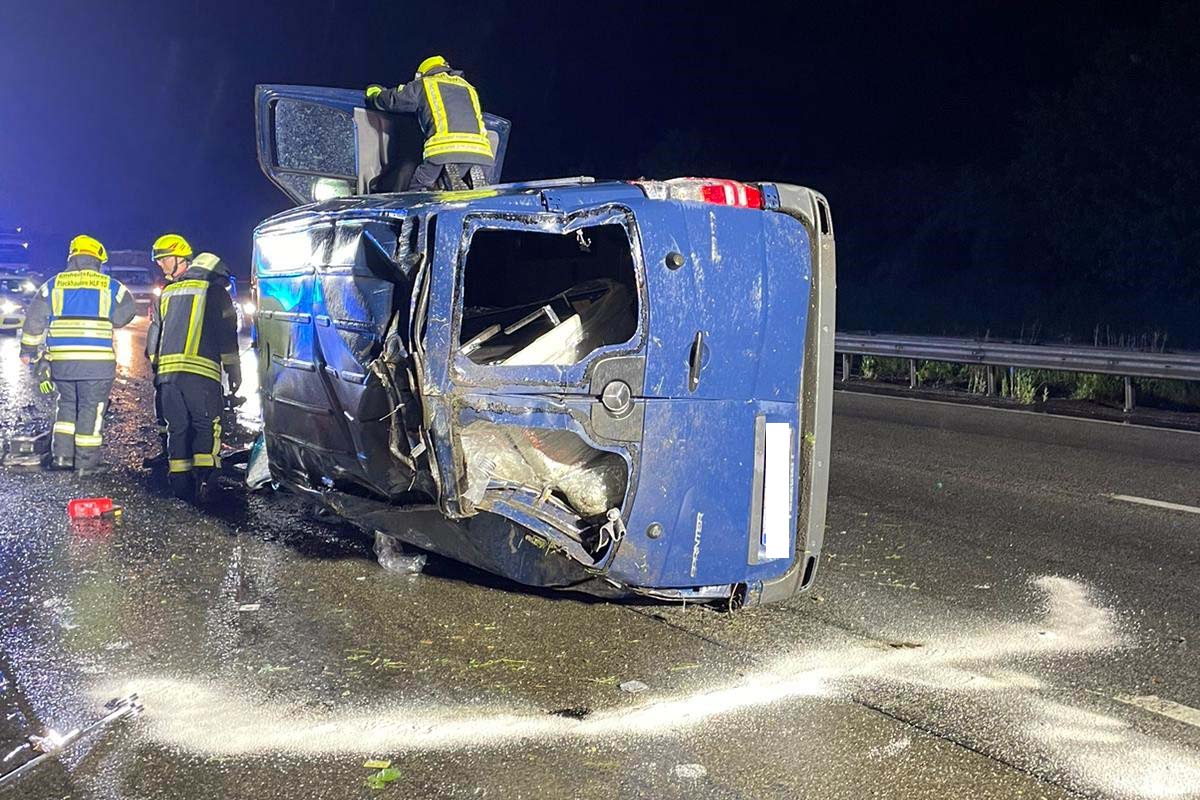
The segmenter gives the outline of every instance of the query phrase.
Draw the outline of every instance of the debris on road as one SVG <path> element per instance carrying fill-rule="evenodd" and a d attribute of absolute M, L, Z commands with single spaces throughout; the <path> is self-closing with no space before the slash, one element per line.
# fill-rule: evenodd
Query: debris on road
<path fill-rule="evenodd" d="M 696 780 L 703 778 L 707 775 L 707 770 L 702 764 L 694 763 L 676 765 L 673 771 L 675 776 L 679 778 Z"/>
<path fill-rule="evenodd" d="M 123 698 L 113 698 L 105 704 L 106 714 L 81 728 L 77 728 L 65 734 L 61 734 L 51 728 L 44 736 L 32 735 L 28 737 L 28 743 L 8 754 L 4 761 L 10 760 L 20 750 L 25 749 L 38 754 L 14 769 L 0 776 L 0 789 L 14 784 L 44 761 L 70 748 L 82 738 L 107 728 L 122 719 L 137 717 L 145 708 L 135 693 Z"/>
<path fill-rule="evenodd" d="M 372 789 L 379 790 L 386 788 L 388 784 L 397 780 L 400 776 L 400 771 L 394 768 L 389 767 L 380 769 L 366 778 L 366 785 Z"/>
<path fill-rule="evenodd" d="M 270 484 L 272 480 L 264 436 L 260 434 L 251 447 L 247 462 L 245 482 L 248 489 L 252 491 L 262 488 Z"/>
<path fill-rule="evenodd" d="M 119 505 L 115 504 L 111 498 L 105 497 L 94 497 L 92 498 L 77 498 L 69 501 L 67 510 L 69 518 L 73 520 L 102 518 L 109 519 L 119 518 L 123 513 L 123 508 Z"/>
<path fill-rule="evenodd" d="M 36 434 L 29 434 L 19 433 L 8 437 L 3 448 L 3 456 L 0 462 L 5 466 L 41 469 L 43 460 L 48 456 L 50 449 L 50 431 L 43 431 Z"/>
<path fill-rule="evenodd" d="M 422 572 L 426 563 L 427 557 L 423 552 L 405 553 L 402 545 L 393 537 L 377 531 L 375 535 L 374 551 L 381 566 L 387 571 L 402 574 L 414 575 Z"/>
<path fill-rule="evenodd" d="M 636 680 L 624 681 L 619 686 L 619 688 L 626 693 L 635 694 L 643 692 L 649 688 L 648 685 L 643 682 Z"/>
<path fill-rule="evenodd" d="M 578 706 L 554 710 L 549 714 L 575 720 L 582 720 L 588 717 L 592 714 L 592 709 L 585 706 Z"/>

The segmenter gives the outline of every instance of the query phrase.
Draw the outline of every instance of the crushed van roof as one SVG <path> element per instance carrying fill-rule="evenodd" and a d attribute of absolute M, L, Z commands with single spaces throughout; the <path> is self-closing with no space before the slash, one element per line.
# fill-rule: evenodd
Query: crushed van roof
<path fill-rule="evenodd" d="M 442 208 L 464 207 L 475 201 L 487 199 L 490 209 L 523 212 L 546 212 L 541 193 L 549 191 L 567 196 L 574 194 L 580 198 L 579 205 L 593 207 L 604 200 L 613 202 L 645 198 L 644 192 L 637 186 L 628 182 L 615 180 L 597 180 L 590 177 L 580 176 L 561 179 L 500 184 L 475 190 L 452 192 L 421 192 L 381 193 L 332 199 L 287 210 L 269 218 L 260 224 L 256 230 L 262 232 L 277 227 L 287 227 L 302 220 L 306 225 L 315 217 L 327 215 L 341 217 L 362 215 L 378 217 L 382 214 L 404 216 L 411 212 L 433 207 Z"/>

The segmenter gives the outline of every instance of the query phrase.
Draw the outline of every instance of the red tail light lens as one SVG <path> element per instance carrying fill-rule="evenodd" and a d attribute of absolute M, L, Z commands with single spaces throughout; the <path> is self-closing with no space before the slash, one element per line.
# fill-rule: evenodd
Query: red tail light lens
<path fill-rule="evenodd" d="M 700 190 L 702 200 L 706 202 L 746 208 L 762 209 L 762 194 L 758 188 L 730 180 L 721 180 L 702 183 Z"/>
<path fill-rule="evenodd" d="M 678 178 L 660 182 L 640 181 L 636 182 L 651 199 L 667 199 L 696 201 L 736 207 L 759 209 L 763 209 L 763 198 L 761 190 L 755 186 L 731 180 L 707 178 Z"/>

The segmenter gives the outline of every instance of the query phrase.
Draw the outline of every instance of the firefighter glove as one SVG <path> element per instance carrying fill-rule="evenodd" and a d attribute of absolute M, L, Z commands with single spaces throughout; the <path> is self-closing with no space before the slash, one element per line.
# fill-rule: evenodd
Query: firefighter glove
<path fill-rule="evenodd" d="M 236 394 L 240 387 L 242 382 L 241 368 L 239 364 L 226 365 L 226 372 L 228 383 L 230 394 Z"/>

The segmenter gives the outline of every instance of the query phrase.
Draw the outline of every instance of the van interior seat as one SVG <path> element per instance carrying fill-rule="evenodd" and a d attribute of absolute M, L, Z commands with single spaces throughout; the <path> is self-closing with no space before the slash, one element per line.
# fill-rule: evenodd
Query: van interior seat
<path fill-rule="evenodd" d="M 563 319 L 555 326 L 512 355 L 497 362 L 504 365 L 568 365 L 578 363 L 594 350 L 607 344 L 618 344 L 622 342 L 621 336 L 627 331 L 636 329 L 633 319 L 634 309 L 630 292 L 624 285 L 610 280 L 588 282 L 580 286 L 599 285 L 604 287 L 604 294 L 593 301 L 576 300 L 571 303 L 576 313 Z"/>

